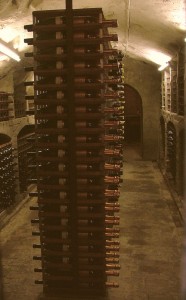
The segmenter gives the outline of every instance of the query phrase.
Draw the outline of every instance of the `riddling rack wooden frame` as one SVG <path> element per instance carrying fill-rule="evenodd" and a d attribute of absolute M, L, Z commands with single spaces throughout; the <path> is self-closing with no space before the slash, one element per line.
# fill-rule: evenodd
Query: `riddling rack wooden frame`
<path fill-rule="evenodd" d="M 108 32 L 108 26 L 117 27 L 117 20 L 105 20 L 101 8 L 72 10 L 72 1 L 66 1 L 66 10 L 33 11 L 33 25 L 26 25 L 25 29 L 33 33 L 33 38 L 24 41 L 33 46 L 33 53 L 26 53 L 26 57 L 34 57 L 34 67 L 25 70 L 34 72 L 34 95 L 29 97 L 30 100 L 34 99 L 35 109 L 35 149 L 37 191 L 29 194 L 37 198 L 37 205 L 30 208 L 38 212 L 38 218 L 31 221 L 40 229 L 32 233 L 41 240 L 33 246 L 42 253 L 33 257 L 42 263 L 40 268 L 35 268 L 35 272 L 42 274 L 42 279 L 35 282 L 43 285 L 43 292 L 45 297 L 62 296 L 93 295 L 104 296 L 107 292 L 107 287 L 118 287 L 117 283 L 111 281 L 109 276 L 119 276 L 119 243 L 117 239 L 119 235 L 119 206 L 118 202 L 122 171 L 122 159 L 124 114 L 122 85 L 121 54 L 111 47 L 110 41 L 117 40 L 117 36 Z"/>

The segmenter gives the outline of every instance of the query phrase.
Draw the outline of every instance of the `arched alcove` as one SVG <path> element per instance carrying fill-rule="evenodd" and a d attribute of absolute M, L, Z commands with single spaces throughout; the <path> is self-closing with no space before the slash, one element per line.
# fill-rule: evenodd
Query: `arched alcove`
<path fill-rule="evenodd" d="M 169 179 L 173 179 L 175 182 L 176 176 L 176 131 L 175 127 L 173 123 L 169 121 L 167 124 L 167 137 L 166 141 L 167 145 L 167 171 Z"/>
<path fill-rule="evenodd" d="M 25 125 L 19 132 L 17 136 L 18 139 L 28 134 L 33 133 L 35 127 L 33 126 L 35 125 Z"/>
<path fill-rule="evenodd" d="M 130 151 L 131 155 L 134 154 L 133 158 L 140 158 L 142 157 L 143 147 L 142 143 L 143 139 L 143 117 L 142 100 L 140 95 L 136 89 L 135 89 L 131 86 L 127 84 L 125 84 L 125 147 L 126 147 L 131 150 Z"/>

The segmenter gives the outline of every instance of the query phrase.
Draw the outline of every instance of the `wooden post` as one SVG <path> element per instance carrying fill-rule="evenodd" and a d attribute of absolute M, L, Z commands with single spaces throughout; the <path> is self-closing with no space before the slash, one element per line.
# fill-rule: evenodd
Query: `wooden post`
<path fill-rule="evenodd" d="M 72 0 L 66 0 L 66 10 L 72 10 Z"/>

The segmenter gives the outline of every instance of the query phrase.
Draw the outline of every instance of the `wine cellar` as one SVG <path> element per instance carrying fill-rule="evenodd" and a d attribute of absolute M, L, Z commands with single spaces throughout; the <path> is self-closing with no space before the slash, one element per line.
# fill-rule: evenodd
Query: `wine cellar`
<path fill-rule="evenodd" d="M 44 294 L 49 295 L 60 295 L 72 293 L 71 286 L 74 294 L 89 294 L 106 295 L 106 287 L 117 287 L 118 283 L 109 279 L 119 275 L 118 253 L 119 249 L 119 218 L 118 214 L 119 208 L 118 201 L 122 170 L 122 147 L 124 136 L 124 102 L 122 73 L 123 75 L 122 54 L 111 47 L 110 41 L 117 40 L 117 34 L 109 34 L 108 27 L 117 27 L 117 20 L 105 20 L 101 9 L 94 9 L 74 10 L 67 5 L 67 10 L 33 12 L 33 25 L 24 26 L 29 31 L 33 31 L 33 37 L 25 40 L 28 44 L 33 44 L 33 53 L 26 53 L 27 57 L 33 56 L 34 64 L 34 82 L 26 82 L 25 86 L 34 85 L 35 123 L 35 148 L 37 192 L 30 193 L 31 197 L 37 195 L 37 206 L 30 208 L 38 211 L 38 219 L 33 219 L 32 224 L 38 224 L 38 231 L 33 231 L 33 235 L 39 235 L 38 244 L 34 244 L 34 248 L 41 248 L 41 258 L 34 256 L 36 260 L 41 259 L 40 268 L 35 268 L 35 273 L 42 273 L 42 279 L 37 279 L 36 283 L 42 283 Z M 27 71 L 32 72 L 30 66 Z"/>
<path fill-rule="evenodd" d="M 184 230 L 185 216 L 185 124 L 184 120 L 186 36 L 184 1 L 144 0 L 93 0 L 10 0 L 0 4 L 0 192 L 0 300 L 62 300 L 173 300 L 186 298 L 186 261 L 183 249 L 186 239 Z"/>

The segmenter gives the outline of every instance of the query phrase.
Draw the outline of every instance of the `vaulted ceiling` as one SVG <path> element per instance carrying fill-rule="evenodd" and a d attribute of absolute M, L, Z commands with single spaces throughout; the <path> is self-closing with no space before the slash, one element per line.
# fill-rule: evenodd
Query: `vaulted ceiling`
<path fill-rule="evenodd" d="M 114 43 L 113 46 L 119 48 L 127 55 L 146 62 L 159 64 L 160 65 L 166 62 L 173 57 L 183 43 L 184 38 L 186 35 L 186 0 L 96 0 L 73 0 L 73 8 L 102 7 L 106 19 L 118 19 L 119 27 L 113 30 L 118 33 L 119 41 Z M 3 41 L 11 47 L 15 48 L 17 52 L 23 60 L 27 45 L 23 43 L 25 38 L 30 36 L 24 29 L 24 25 L 32 23 L 32 11 L 37 10 L 65 9 L 66 0 L 0 0 L 0 41 Z M 17 62 L 15 62 L 0 53 L 0 77 L 4 76 Z"/>

